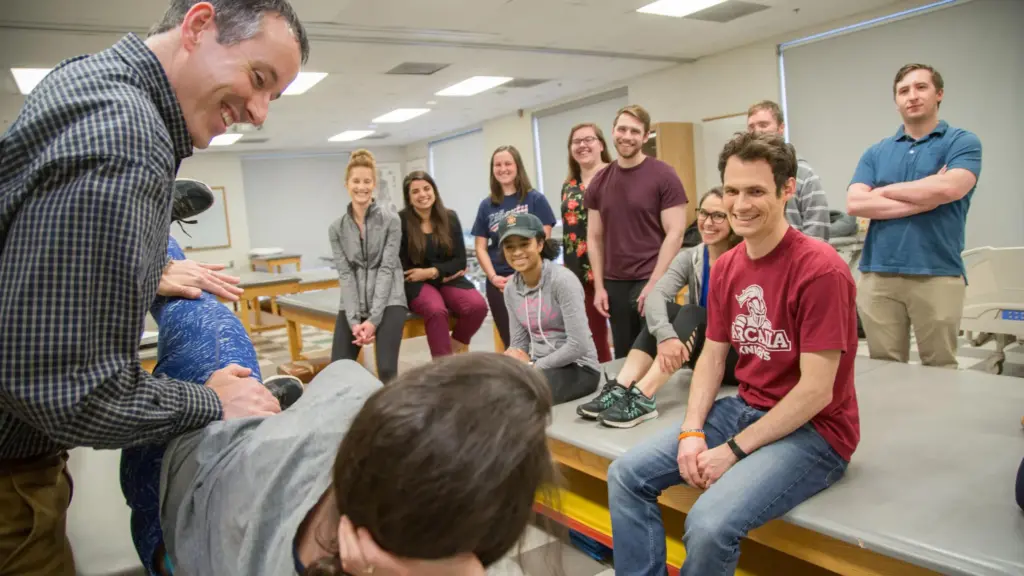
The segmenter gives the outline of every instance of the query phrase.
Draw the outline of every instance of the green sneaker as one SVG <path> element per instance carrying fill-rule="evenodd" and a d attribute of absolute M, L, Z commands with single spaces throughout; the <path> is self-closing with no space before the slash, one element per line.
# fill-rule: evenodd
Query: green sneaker
<path fill-rule="evenodd" d="M 637 387 L 632 386 L 629 390 L 607 409 L 598 416 L 598 421 L 604 426 L 619 428 L 631 428 L 647 420 L 653 419 L 658 416 L 655 399 L 646 397 Z"/>
<path fill-rule="evenodd" d="M 627 389 L 616 381 L 612 379 L 608 379 L 606 374 L 606 381 L 600 393 L 593 399 L 583 404 L 577 406 L 576 412 L 580 417 L 593 420 L 598 418 L 600 414 L 611 406 L 620 398 L 624 395 Z"/>

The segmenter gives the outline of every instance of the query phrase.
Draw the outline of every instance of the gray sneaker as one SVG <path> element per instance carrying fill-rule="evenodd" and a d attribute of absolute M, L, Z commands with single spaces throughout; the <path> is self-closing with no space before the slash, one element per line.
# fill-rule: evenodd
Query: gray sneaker
<path fill-rule="evenodd" d="M 610 407 L 599 415 L 598 420 L 602 425 L 618 428 L 631 428 L 647 420 L 653 419 L 658 416 L 655 399 L 646 397 L 636 386 L 632 387 Z"/>
<path fill-rule="evenodd" d="M 600 393 L 593 399 L 587 402 L 577 406 L 577 414 L 582 418 L 594 420 L 605 410 L 606 410 L 625 394 L 627 388 L 623 386 L 613 379 L 609 379 L 606 374 L 606 381 Z"/>

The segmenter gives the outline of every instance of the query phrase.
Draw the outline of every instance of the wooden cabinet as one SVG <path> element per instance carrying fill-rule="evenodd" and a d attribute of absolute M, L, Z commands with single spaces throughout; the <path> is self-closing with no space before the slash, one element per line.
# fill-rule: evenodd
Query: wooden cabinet
<path fill-rule="evenodd" d="M 696 220 L 696 203 L 701 194 L 697 189 L 695 163 L 695 147 L 694 124 L 681 122 L 659 122 L 652 125 L 652 134 L 643 148 L 645 154 L 659 159 L 672 166 L 676 171 L 685 189 L 688 201 L 687 208 L 687 227 Z"/>

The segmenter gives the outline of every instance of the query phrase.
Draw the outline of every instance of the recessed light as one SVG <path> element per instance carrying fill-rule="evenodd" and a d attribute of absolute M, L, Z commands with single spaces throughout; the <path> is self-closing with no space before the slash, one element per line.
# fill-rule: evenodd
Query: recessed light
<path fill-rule="evenodd" d="M 386 114 L 373 119 L 372 123 L 399 123 L 407 121 L 422 115 L 430 111 L 430 109 L 422 108 L 412 109 L 400 108 Z"/>
<path fill-rule="evenodd" d="M 243 137 L 243 134 L 232 133 L 230 134 L 224 134 L 214 137 L 210 143 L 210 146 L 226 146 L 234 144 Z"/>
<path fill-rule="evenodd" d="M 722 3 L 727 0 L 658 0 L 641 8 L 637 9 L 637 12 L 674 17 L 683 17 Z"/>
<path fill-rule="evenodd" d="M 281 95 L 296 95 L 303 94 L 325 78 L 328 73 L 310 72 L 300 72 L 296 78 L 284 91 Z"/>
<path fill-rule="evenodd" d="M 347 130 L 329 138 L 328 142 L 349 142 L 361 139 L 373 134 L 374 130 Z"/>
<path fill-rule="evenodd" d="M 42 79 L 53 70 L 50 68 L 12 68 L 11 71 L 20 92 L 24 95 L 29 94 Z"/>
<path fill-rule="evenodd" d="M 444 89 L 435 94 L 439 96 L 470 96 L 478 94 L 496 87 L 511 81 L 514 78 L 508 77 L 484 76 L 475 76 Z"/>

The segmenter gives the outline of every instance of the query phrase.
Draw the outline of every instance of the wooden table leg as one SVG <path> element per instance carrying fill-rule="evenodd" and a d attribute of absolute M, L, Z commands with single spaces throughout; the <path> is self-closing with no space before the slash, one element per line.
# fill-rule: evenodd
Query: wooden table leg
<path fill-rule="evenodd" d="M 259 298 L 255 298 L 250 301 L 249 307 L 253 309 L 255 321 L 255 326 L 262 326 L 261 315 L 261 310 L 260 305 Z"/>
<path fill-rule="evenodd" d="M 246 298 L 241 298 L 238 303 L 239 305 L 239 310 L 238 312 L 240 320 L 247 334 L 252 335 L 252 328 L 250 322 L 249 314 L 250 302 Z"/>
<path fill-rule="evenodd" d="M 293 362 L 298 361 L 302 359 L 302 341 L 301 326 L 292 320 L 286 320 L 286 328 L 288 336 L 290 356 Z"/>
<path fill-rule="evenodd" d="M 495 323 L 493 326 L 494 350 L 497 353 L 505 353 L 505 348 L 501 336 Z"/>

